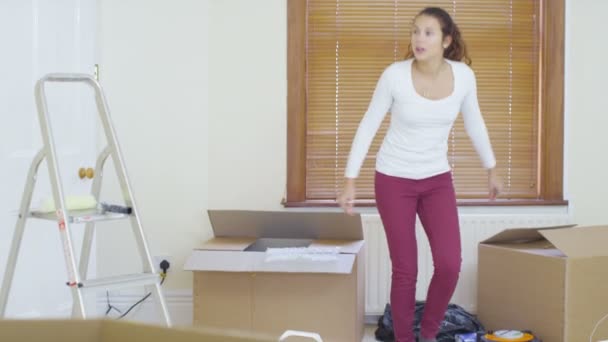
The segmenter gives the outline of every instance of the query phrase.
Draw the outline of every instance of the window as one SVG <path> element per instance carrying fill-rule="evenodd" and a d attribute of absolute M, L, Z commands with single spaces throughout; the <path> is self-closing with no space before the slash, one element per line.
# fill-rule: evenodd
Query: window
<path fill-rule="evenodd" d="M 384 68 L 394 61 L 403 59 L 408 50 L 410 28 L 415 14 L 427 6 L 440 6 L 451 14 L 461 29 L 477 79 L 479 100 L 497 159 L 499 173 L 504 181 L 504 190 L 499 201 L 487 202 L 487 176 L 465 132 L 461 118 L 457 120 L 450 136 L 448 156 L 453 169 L 455 185 L 459 204 L 563 204 L 563 35 L 564 7 L 563 0 L 537 0 L 523 1 L 501 0 L 408 1 L 354 0 L 288 0 L 288 165 L 286 206 L 311 206 L 334 205 L 334 200 L 342 186 L 344 169 L 354 134 L 366 109 L 377 81 Z M 374 205 L 373 178 L 376 152 L 380 146 L 390 119 L 389 113 L 371 146 L 357 182 L 357 200 L 360 205 Z"/>

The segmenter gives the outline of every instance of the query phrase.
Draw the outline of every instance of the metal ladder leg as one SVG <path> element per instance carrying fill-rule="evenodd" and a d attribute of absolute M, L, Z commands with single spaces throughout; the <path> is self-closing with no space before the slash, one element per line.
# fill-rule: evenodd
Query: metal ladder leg
<path fill-rule="evenodd" d="M 44 85 L 48 78 L 46 77 L 39 80 L 36 85 L 35 92 L 36 103 L 38 111 L 41 130 L 47 162 L 57 216 L 60 235 L 62 241 L 68 276 L 68 285 L 72 289 L 73 305 L 77 307 L 79 316 L 85 320 L 86 314 L 84 305 L 82 292 L 80 290 L 80 279 L 77 268 L 70 227 L 70 222 L 66 219 L 69 213 L 66 208 L 65 199 L 59 169 L 57 163 L 57 156 L 50 122 L 48 114 Z"/>
<path fill-rule="evenodd" d="M 132 208 L 131 223 L 133 233 L 137 243 L 144 272 L 156 272 L 154 267 L 149 249 L 141 223 L 138 209 L 132 194 L 133 194 L 128 177 L 123 156 L 118 142 L 114 128 L 111 122 L 107 102 L 98 84 L 96 85 L 96 101 L 98 109 L 104 129 L 106 139 L 111 150 L 111 154 L 122 192 L 126 205 Z M 171 322 L 167 307 L 160 283 L 156 283 L 152 292 L 154 293 L 164 319 L 167 326 L 171 326 Z"/>
<path fill-rule="evenodd" d="M 26 182 L 15 229 L 7 262 L 5 274 L 3 279 L 2 288 L 0 294 L 0 318 L 5 317 L 8 299 L 11 289 L 18 256 L 30 207 L 38 169 L 45 156 L 44 150 L 40 150 L 34 158 L 29 170 Z"/>
<path fill-rule="evenodd" d="M 88 279 L 88 269 L 93 241 L 94 236 L 95 222 L 93 221 L 85 223 L 85 231 L 82 244 L 81 255 L 79 262 L 79 275 L 81 279 Z M 97 173 L 93 180 L 91 191 L 91 195 L 98 201 L 100 195 L 103 176 L 103 172 L 97 172 Z M 110 153 L 110 148 L 105 148 L 99 155 L 96 163 L 95 170 L 101 171 Z M 73 305 L 73 316 L 77 316 L 77 307 Z"/>

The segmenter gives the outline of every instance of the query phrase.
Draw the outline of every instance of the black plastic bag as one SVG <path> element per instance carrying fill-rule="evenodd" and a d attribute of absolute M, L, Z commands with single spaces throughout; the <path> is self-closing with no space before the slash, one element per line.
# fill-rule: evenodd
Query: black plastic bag
<path fill-rule="evenodd" d="M 436 338 L 438 342 L 450 342 L 455 341 L 455 335 L 463 333 L 480 333 L 485 331 L 484 327 L 475 316 L 469 313 L 461 307 L 455 304 L 449 304 L 445 315 Z M 394 342 L 394 337 L 391 310 L 390 304 L 387 304 L 383 315 L 379 318 L 378 327 L 375 332 L 375 336 L 377 340 L 387 342 Z M 416 301 L 415 316 L 413 330 L 417 337 L 420 330 L 420 324 L 425 302 L 423 301 Z"/>

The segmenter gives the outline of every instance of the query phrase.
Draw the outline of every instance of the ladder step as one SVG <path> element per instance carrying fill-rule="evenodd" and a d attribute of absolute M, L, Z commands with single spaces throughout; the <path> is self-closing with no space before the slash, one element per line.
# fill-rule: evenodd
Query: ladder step
<path fill-rule="evenodd" d="M 160 275 L 153 273 L 142 273 L 140 274 L 136 274 L 124 275 L 102 278 L 86 280 L 81 283 L 82 284 L 81 288 L 85 290 L 98 288 L 109 289 L 113 289 L 129 287 L 134 287 L 146 285 L 153 285 L 160 282 Z"/>
<path fill-rule="evenodd" d="M 68 223 L 84 223 L 96 221 L 100 221 L 117 220 L 129 218 L 132 215 L 127 214 L 112 212 L 103 212 L 99 210 L 95 209 L 87 209 L 85 210 L 74 210 L 68 211 L 68 215 L 67 220 Z M 52 212 L 44 212 L 32 211 L 29 216 L 35 218 L 47 220 L 57 221 L 57 217 L 56 213 Z"/>

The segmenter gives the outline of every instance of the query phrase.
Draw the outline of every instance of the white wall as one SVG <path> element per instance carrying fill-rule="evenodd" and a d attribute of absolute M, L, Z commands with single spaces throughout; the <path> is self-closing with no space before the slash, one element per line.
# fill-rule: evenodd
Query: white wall
<path fill-rule="evenodd" d="M 100 80 L 105 89 L 118 137 L 124 154 L 136 201 L 152 253 L 172 256 L 174 271 L 180 270 L 186 254 L 204 235 L 203 210 L 208 207 L 209 187 L 209 114 L 208 27 L 209 1 L 183 0 L 174 2 L 141 0 L 119 1 L 101 1 L 99 6 L 100 26 Z M 98 275 L 133 272 L 139 264 L 129 225 L 98 228 Z M 185 288 L 190 283 L 187 273 L 173 271 L 167 282 L 168 287 Z M 106 189 L 116 185 L 116 181 L 109 178 Z"/>
<path fill-rule="evenodd" d="M 567 0 L 566 45 L 566 112 L 567 116 L 566 129 L 567 144 L 566 149 L 566 171 L 570 203 L 574 214 L 574 221 L 580 224 L 608 224 L 608 202 L 606 198 L 608 191 L 608 153 L 604 150 L 608 144 L 606 132 L 608 125 L 608 111 L 606 105 L 606 80 L 608 80 L 608 66 L 606 62 L 608 47 L 602 34 L 599 30 L 608 10 L 608 2 L 595 0 Z"/>
<path fill-rule="evenodd" d="M 286 172 L 286 99 L 287 93 L 286 62 L 286 0 L 249 1 L 245 0 L 231 1 L 209 0 L 209 46 L 208 57 L 210 71 L 209 82 L 209 208 L 280 209 L 285 190 Z"/>
<path fill-rule="evenodd" d="M 117 1 L 101 0 L 101 49 L 102 81 L 108 90 L 110 102 L 149 240 L 155 254 L 167 253 L 173 256 L 175 266 L 180 267 L 190 250 L 209 235 L 209 224 L 204 210 L 212 208 L 261 209 L 281 209 L 280 201 L 284 195 L 286 174 L 286 0 L 220 0 L 163 2 L 159 1 Z M 608 72 L 603 59 L 608 50 L 596 25 L 608 11 L 608 2 L 595 0 L 567 0 L 566 47 L 566 139 L 566 189 L 576 222 L 584 224 L 607 223 L 608 219 L 601 214 L 608 189 L 605 174 L 608 167 L 608 153 L 602 153 L 604 131 L 608 123 L 603 91 Z M 129 244 L 106 235 L 99 239 L 98 261 L 100 270 L 126 266 L 123 257 L 129 257 L 128 251 L 120 250 Z M 190 287 L 190 273 L 175 273 L 167 285 L 170 289 L 186 289 Z M 101 243 L 108 243 L 117 248 L 103 250 Z"/>

